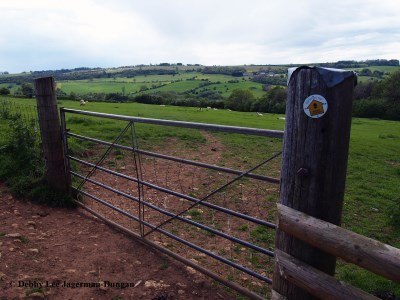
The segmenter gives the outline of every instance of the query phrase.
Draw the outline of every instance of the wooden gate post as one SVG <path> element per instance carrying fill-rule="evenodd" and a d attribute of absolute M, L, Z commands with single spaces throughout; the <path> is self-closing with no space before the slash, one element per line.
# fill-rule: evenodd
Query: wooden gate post
<path fill-rule="evenodd" d="M 34 80 L 36 94 L 39 123 L 41 134 L 42 144 L 46 166 L 46 173 L 45 175 L 47 183 L 53 188 L 60 191 L 68 192 L 70 180 L 70 176 L 65 165 L 65 154 L 63 149 L 62 140 L 59 117 L 58 113 L 56 95 L 56 88 L 54 80 L 52 77 L 43 77 Z"/>
<path fill-rule="evenodd" d="M 353 72 L 331 69 L 302 67 L 294 70 L 290 68 L 286 112 L 286 121 L 281 172 L 280 203 L 315 217 L 340 226 L 344 193 L 351 123 L 353 90 L 356 82 L 356 77 Z M 278 223 L 276 238 L 276 248 L 330 275 L 334 275 L 336 261 L 336 257 L 327 254 L 280 231 Z M 279 266 L 279 256 L 276 256 L 273 280 L 273 299 L 308 299 L 312 298 L 309 294 L 287 281 Z"/>

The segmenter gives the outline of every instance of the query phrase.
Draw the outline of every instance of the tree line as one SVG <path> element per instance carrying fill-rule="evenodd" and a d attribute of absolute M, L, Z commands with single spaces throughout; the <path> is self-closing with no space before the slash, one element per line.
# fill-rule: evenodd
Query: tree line
<path fill-rule="evenodd" d="M 399 60 L 395 59 L 389 59 L 391 60 L 383 59 L 377 59 L 373 60 L 358 61 L 352 60 L 344 60 L 336 62 L 320 63 L 315 65 L 319 66 L 331 68 L 340 68 L 338 69 L 347 68 L 364 68 L 372 66 L 399 66 Z"/>
<path fill-rule="evenodd" d="M 229 97 L 225 98 L 217 91 L 206 89 L 207 85 L 205 81 L 203 88 L 195 93 L 189 92 L 179 93 L 173 92 L 139 93 L 135 95 L 126 95 L 123 93 L 91 93 L 83 95 L 76 95 L 74 92 L 68 95 L 59 89 L 57 89 L 57 95 L 59 99 L 67 99 L 78 100 L 83 99 L 93 101 L 122 102 L 136 102 L 149 104 L 203 107 L 225 108 L 238 111 L 249 111 L 284 114 L 287 94 L 286 87 L 265 85 L 264 89 L 266 92 L 262 97 L 256 98 L 251 90 L 239 89 L 232 92 Z M 396 71 L 386 77 L 380 81 L 360 82 L 355 88 L 354 93 L 353 116 L 358 117 L 377 118 L 393 120 L 400 120 L 400 71 Z M 14 95 L 23 97 L 32 98 L 35 94 L 31 83 L 23 83 Z M 0 95 L 6 95 L 10 94 L 10 90 L 5 87 L 0 88 Z"/>
<path fill-rule="evenodd" d="M 353 115 L 359 117 L 377 118 L 393 120 L 400 120 L 400 71 L 396 71 L 380 81 L 373 81 L 365 83 L 361 82 L 355 87 L 353 109 Z"/>

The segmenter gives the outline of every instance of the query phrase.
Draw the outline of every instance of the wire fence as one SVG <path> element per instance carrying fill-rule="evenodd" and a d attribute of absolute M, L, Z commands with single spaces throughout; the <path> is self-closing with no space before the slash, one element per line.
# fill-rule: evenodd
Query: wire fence
<path fill-rule="evenodd" d="M 10 142 L 12 138 L 13 130 L 16 126 L 23 126 L 25 130 L 29 130 L 36 139 L 40 142 L 40 132 L 39 127 L 37 110 L 36 105 L 34 101 L 29 101 L 17 99 L 0 99 L 0 145 L 4 146 Z"/>

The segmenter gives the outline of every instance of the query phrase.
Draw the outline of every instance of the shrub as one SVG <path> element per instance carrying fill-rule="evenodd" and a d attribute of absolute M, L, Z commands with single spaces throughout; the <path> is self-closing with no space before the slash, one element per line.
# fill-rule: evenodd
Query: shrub
<path fill-rule="evenodd" d="M 353 103 L 353 116 L 360 117 L 372 118 L 375 117 L 380 118 L 384 118 L 384 117 L 386 113 L 386 106 L 384 100 L 368 99 L 361 99 L 363 100 L 358 100 Z"/>
<path fill-rule="evenodd" d="M 237 111 L 250 111 L 250 109 L 251 105 L 254 100 L 254 96 L 252 92 L 248 90 L 245 90 L 237 89 L 235 90 L 234 90 L 226 101 L 226 107 Z"/>
<path fill-rule="evenodd" d="M 44 179 L 44 163 L 41 158 L 38 134 L 34 127 L 34 122 L 24 123 L 19 115 L 15 115 L 10 119 L 9 126 L 9 139 L 4 147 L 0 148 L 0 179 L 4 180 L 9 187 L 12 194 L 18 197 L 23 197 L 32 201 L 53 206 L 73 206 L 75 205 L 72 199 L 69 195 L 54 190 L 47 185 Z"/>
<path fill-rule="evenodd" d="M 10 94 L 10 90 L 8 88 L 4 87 L 2 88 L 0 88 L 0 95 L 9 95 Z"/>

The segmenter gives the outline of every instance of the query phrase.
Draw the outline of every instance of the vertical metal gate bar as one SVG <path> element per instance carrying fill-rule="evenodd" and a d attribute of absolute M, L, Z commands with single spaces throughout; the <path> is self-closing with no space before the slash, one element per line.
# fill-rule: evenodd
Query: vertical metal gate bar
<path fill-rule="evenodd" d="M 71 171 L 70 162 L 68 156 L 68 142 L 67 133 L 66 122 L 65 113 L 61 107 L 60 112 L 61 132 L 63 150 L 64 152 L 64 157 L 65 163 L 66 173 L 69 173 Z M 68 175 L 67 177 L 68 183 L 68 191 L 71 192 L 71 179 Z"/>
<path fill-rule="evenodd" d="M 142 201 L 144 197 L 144 190 L 143 185 L 141 182 L 143 181 L 142 176 L 142 171 L 141 164 L 140 155 L 137 150 L 139 149 L 138 142 L 134 122 L 130 122 L 131 126 L 131 134 L 132 144 L 133 152 L 132 150 L 133 155 L 136 173 L 136 176 L 138 180 L 137 182 L 138 196 L 139 194 L 138 201 L 139 199 L 138 205 L 139 225 L 140 232 L 141 238 L 145 236 L 144 230 L 145 231 L 142 221 L 144 221 L 144 206 L 142 202 Z"/>

